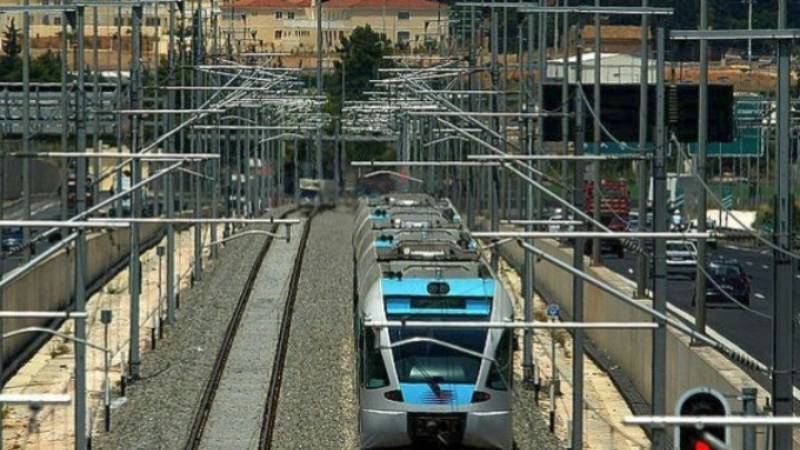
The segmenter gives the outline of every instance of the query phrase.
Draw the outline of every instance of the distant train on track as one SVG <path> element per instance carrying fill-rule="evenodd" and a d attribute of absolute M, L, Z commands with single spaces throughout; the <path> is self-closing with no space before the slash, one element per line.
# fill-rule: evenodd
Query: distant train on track
<path fill-rule="evenodd" d="M 355 325 L 358 361 L 359 426 L 362 448 L 380 448 L 425 445 L 504 449 L 512 449 L 512 330 L 396 325 L 397 321 L 440 321 L 456 322 L 512 320 L 513 310 L 510 298 L 484 261 L 451 202 L 420 194 L 389 194 L 359 200 L 354 239 L 355 281 Z"/>

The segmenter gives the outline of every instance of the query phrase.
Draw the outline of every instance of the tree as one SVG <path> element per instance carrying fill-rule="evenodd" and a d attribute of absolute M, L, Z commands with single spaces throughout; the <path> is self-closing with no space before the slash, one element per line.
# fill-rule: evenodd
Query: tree
<path fill-rule="evenodd" d="M 359 100 L 365 98 L 364 91 L 368 89 L 370 80 L 377 78 L 379 68 L 391 67 L 393 62 L 383 57 L 391 54 L 391 44 L 384 34 L 380 34 L 372 30 L 370 25 L 356 27 L 349 37 L 343 36 L 340 41 L 340 46 L 337 50 L 341 60 L 334 62 L 335 73 L 332 80 L 327 80 L 328 92 L 329 111 L 337 114 L 341 112 L 342 94 L 346 94 L 346 100 Z M 344 78 L 344 92 L 341 85 Z"/>
<path fill-rule="evenodd" d="M 7 57 L 11 59 L 17 58 L 21 52 L 20 38 L 21 39 L 19 30 L 16 27 L 14 18 L 12 18 L 5 32 L 3 32 L 2 48 Z"/>
<path fill-rule="evenodd" d="M 340 60 L 334 63 L 334 74 L 326 79 L 325 83 L 328 100 L 325 111 L 335 116 L 341 114 L 343 103 L 343 93 L 346 100 L 360 100 L 366 98 L 365 91 L 369 90 L 370 80 L 378 78 L 378 69 L 392 67 L 392 61 L 383 57 L 391 54 L 392 48 L 391 44 L 384 34 L 380 34 L 372 30 L 370 25 L 356 27 L 349 37 L 343 36 L 340 41 L 340 45 L 337 50 L 340 56 Z M 372 159 L 374 160 L 391 158 L 391 151 L 386 145 L 377 143 L 359 142 L 347 146 L 348 157 L 352 160 Z"/>
<path fill-rule="evenodd" d="M 61 61 L 58 54 L 48 49 L 46 52 L 31 60 L 30 69 L 30 77 L 32 81 L 39 82 L 58 82 L 61 78 Z"/>

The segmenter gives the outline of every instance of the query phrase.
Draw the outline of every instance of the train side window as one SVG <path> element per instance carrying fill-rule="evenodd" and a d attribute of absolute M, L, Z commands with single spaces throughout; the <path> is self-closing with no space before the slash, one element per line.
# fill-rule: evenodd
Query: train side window
<path fill-rule="evenodd" d="M 365 358 L 365 383 L 367 389 L 373 389 L 388 386 L 389 382 L 388 376 L 380 349 L 376 348 L 375 341 L 376 330 L 364 330 L 365 340 L 365 345 L 362 352 Z"/>
<path fill-rule="evenodd" d="M 512 375 L 511 366 L 511 338 L 513 335 L 511 330 L 505 330 L 496 349 L 495 358 L 496 362 L 491 364 L 491 368 L 486 383 L 487 387 L 494 390 L 508 390 L 511 380 Z"/>

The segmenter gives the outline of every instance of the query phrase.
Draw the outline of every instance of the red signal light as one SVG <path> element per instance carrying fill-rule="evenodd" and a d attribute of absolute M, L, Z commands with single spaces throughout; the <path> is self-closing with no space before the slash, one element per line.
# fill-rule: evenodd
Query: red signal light
<path fill-rule="evenodd" d="M 693 450 L 713 450 L 712 446 L 706 442 L 702 440 L 696 440 L 693 445 Z"/>

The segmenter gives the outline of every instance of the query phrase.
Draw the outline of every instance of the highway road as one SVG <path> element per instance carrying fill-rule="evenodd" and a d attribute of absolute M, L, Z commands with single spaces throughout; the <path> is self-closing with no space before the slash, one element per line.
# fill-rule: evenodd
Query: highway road
<path fill-rule="evenodd" d="M 766 365 L 771 365 L 771 320 L 752 313 L 731 303 L 714 303 L 708 307 L 707 318 L 707 325 Z M 771 317 L 773 301 L 772 276 L 772 251 L 764 247 L 748 247 L 721 243 L 717 249 L 710 252 L 711 256 L 721 256 L 725 258 L 738 260 L 751 279 L 752 290 L 750 308 Z M 681 278 L 670 276 L 668 282 L 669 301 L 681 310 L 693 316 L 694 311 L 691 302 L 694 291 L 694 281 L 685 277 Z M 605 265 L 630 280 L 636 280 L 633 270 L 635 263 L 635 254 L 627 251 L 624 258 L 618 258 L 608 254 L 603 255 Z M 800 276 L 795 272 L 794 286 L 795 320 L 800 321 Z M 800 333 L 796 329 L 794 339 L 795 344 L 794 361 L 800 361 Z M 796 381 L 795 386 L 800 386 Z"/>

